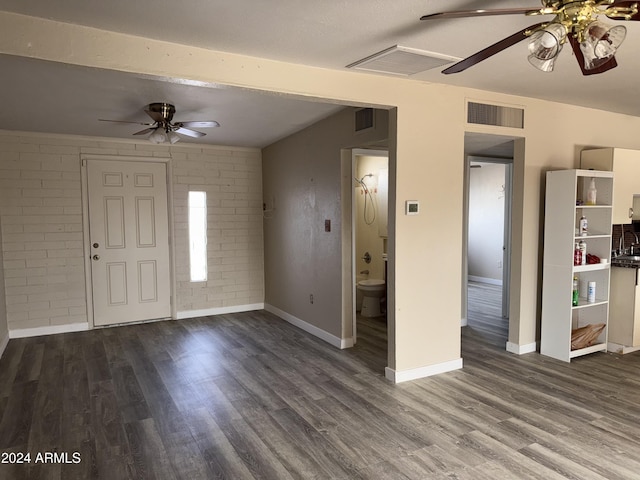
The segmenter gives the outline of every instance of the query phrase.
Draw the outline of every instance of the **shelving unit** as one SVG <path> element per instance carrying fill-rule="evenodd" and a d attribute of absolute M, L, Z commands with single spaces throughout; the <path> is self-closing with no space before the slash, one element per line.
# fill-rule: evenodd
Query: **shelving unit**
<path fill-rule="evenodd" d="M 540 352 L 544 355 L 568 362 L 575 357 L 607 349 L 609 303 L 613 190 L 613 172 L 589 170 L 562 170 L 548 172 L 546 180 L 546 200 L 543 273 L 542 320 Z M 585 348 L 571 350 L 572 330 L 591 324 L 602 324 L 606 326 L 593 344 Z M 574 265 L 574 245 L 582 239 L 587 243 L 587 253 L 598 256 L 604 263 Z M 586 205 L 587 191 L 592 177 L 595 181 L 597 192 L 597 205 Z M 576 275 L 579 280 L 579 301 L 577 306 L 572 305 L 573 279 Z M 578 231 L 579 221 L 583 214 L 588 219 L 588 236 L 581 236 Z M 587 302 L 587 290 L 589 281 L 596 282 L 596 297 L 594 302 Z"/>

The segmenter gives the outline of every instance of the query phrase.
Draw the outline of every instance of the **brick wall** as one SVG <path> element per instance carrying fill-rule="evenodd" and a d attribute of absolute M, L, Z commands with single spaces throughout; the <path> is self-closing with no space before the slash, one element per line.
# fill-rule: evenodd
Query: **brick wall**
<path fill-rule="evenodd" d="M 246 149 L 211 149 L 200 152 L 189 151 L 173 153 L 173 191 L 175 224 L 177 299 L 178 311 L 204 310 L 264 302 L 264 281 L 261 158 L 260 152 Z M 190 282 L 187 213 L 189 191 L 203 191 L 207 193 L 208 277 L 206 282 Z"/>
<path fill-rule="evenodd" d="M 177 287 L 175 294 L 178 311 L 258 303 L 264 301 L 261 199 L 261 159 L 259 150 L 179 145 L 171 146 L 88 138 L 15 133 L 0 131 L 0 212 L 7 318 L 10 330 L 87 323 L 83 242 L 81 175 L 80 159 L 83 154 L 169 158 L 173 173 L 173 181 Z M 189 282 L 188 232 L 186 221 L 186 201 L 188 189 L 207 190 L 209 213 L 209 281 L 196 284 Z"/>

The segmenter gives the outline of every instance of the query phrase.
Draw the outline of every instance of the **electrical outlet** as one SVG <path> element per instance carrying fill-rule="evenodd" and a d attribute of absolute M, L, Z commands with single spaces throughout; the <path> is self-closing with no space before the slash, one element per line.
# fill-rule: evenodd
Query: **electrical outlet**
<path fill-rule="evenodd" d="M 309 298 L 310 304 L 313 304 L 314 302 L 314 298 L 313 294 L 310 294 Z"/>

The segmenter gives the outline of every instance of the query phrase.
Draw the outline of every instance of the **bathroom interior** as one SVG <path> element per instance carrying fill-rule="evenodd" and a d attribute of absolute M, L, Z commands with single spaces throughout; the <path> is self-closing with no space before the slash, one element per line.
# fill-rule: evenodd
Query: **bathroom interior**
<path fill-rule="evenodd" d="M 353 213 L 355 238 L 354 245 L 355 270 L 356 316 L 358 320 L 369 319 L 385 324 L 386 316 L 386 285 L 388 190 L 388 153 L 384 151 L 364 151 L 354 156 L 353 175 L 354 194 Z"/>

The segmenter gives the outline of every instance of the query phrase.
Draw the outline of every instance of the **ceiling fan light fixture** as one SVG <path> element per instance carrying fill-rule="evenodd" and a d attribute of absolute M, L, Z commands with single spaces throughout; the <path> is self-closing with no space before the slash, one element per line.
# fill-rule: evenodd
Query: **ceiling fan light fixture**
<path fill-rule="evenodd" d="M 164 132 L 162 128 L 158 127 L 151 134 L 148 138 L 151 143 L 158 144 L 164 143 L 167 139 L 167 134 Z"/>
<path fill-rule="evenodd" d="M 583 33 L 583 40 L 579 46 L 584 56 L 584 63 L 587 70 L 596 68 L 612 58 L 626 37 L 626 27 L 619 25 L 611 26 L 599 21 L 594 21 L 586 27 Z"/>
<path fill-rule="evenodd" d="M 565 26 L 559 23 L 551 23 L 543 29 L 538 30 L 531 34 L 528 46 L 530 55 L 542 61 L 555 59 L 560 52 L 565 41 L 567 33 Z"/>
<path fill-rule="evenodd" d="M 528 59 L 531 65 L 544 72 L 552 72 L 554 69 L 555 63 L 557 56 L 549 59 L 544 60 L 540 59 L 533 55 L 528 55 Z"/>
<path fill-rule="evenodd" d="M 179 135 L 172 131 L 171 131 L 167 133 L 168 141 L 172 144 L 173 144 L 177 143 L 180 139 Z"/>

